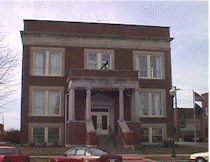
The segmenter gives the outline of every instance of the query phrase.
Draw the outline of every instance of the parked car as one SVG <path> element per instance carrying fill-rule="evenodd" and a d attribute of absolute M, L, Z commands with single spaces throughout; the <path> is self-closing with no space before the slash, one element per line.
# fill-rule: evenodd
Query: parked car
<path fill-rule="evenodd" d="M 102 162 L 122 162 L 122 156 L 118 155 L 113 155 L 96 147 L 75 147 L 70 149 L 66 152 L 65 152 L 63 156 L 55 157 L 51 158 L 50 161 L 53 162 L 97 162 L 95 161 Z"/>
<path fill-rule="evenodd" d="M 0 162 L 30 162 L 30 157 L 22 154 L 19 149 L 15 148 L 16 147 L 12 147 L 2 146 L 4 147 L 0 147 Z"/>
<path fill-rule="evenodd" d="M 209 153 L 207 152 L 203 152 L 205 153 L 197 153 L 190 155 L 189 161 L 192 162 L 204 162 L 208 161 Z"/>

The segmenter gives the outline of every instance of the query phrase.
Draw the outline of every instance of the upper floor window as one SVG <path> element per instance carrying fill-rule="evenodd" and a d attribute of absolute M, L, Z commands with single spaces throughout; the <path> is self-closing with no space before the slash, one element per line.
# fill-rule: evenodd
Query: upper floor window
<path fill-rule="evenodd" d="M 92 49 L 86 49 L 85 52 L 85 59 L 86 57 L 85 64 L 85 68 L 88 69 L 107 69 L 109 70 L 114 69 L 114 51 L 112 50 L 108 50 Z"/>
<path fill-rule="evenodd" d="M 56 48 L 46 48 L 32 47 L 32 56 L 33 60 L 31 66 L 32 64 L 31 71 L 32 75 L 53 76 L 61 76 L 63 75 L 64 63 L 63 59 L 64 49 Z"/>
<path fill-rule="evenodd" d="M 163 58 L 164 56 L 162 52 L 158 52 L 140 51 L 134 51 L 134 64 L 136 68 L 135 70 L 138 70 L 138 74 L 139 78 L 155 78 L 159 79 L 163 78 L 164 73 L 163 72 Z"/>
<path fill-rule="evenodd" d="M 60 116 L 61 114 L 61 110 L 62 100 L 61 96 L 63 92 L 62 91 L 60 88 L 56 89 L 55 88 L 53 89 L 41 87 L 32 87 L 31 90 L 30 95 L 32 99 L 31 102 L 31 109 L 30 111 L 32 116 Z"/>
<path fill-rule="evenodd" d="M 140 94 L 140 98 L 139 115 L 141 117 L 160 117 L 164 116 L 164 107 L 165 107 L 163 103 L 164 103 L 165 95 L 163 91 L 161 90 L 153 91 L 149 91 L 149 90 L 147 91 L 141 91 Z"/>

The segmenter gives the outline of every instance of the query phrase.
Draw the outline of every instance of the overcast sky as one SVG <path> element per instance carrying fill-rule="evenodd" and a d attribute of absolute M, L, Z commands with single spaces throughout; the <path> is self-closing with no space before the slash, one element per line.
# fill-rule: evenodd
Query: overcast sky
<path fill-rule="evenodd" d="M 142 25 L 165 26 L 170 27 L 170 36 L 175 39 L 171 42 L 172 68 L 172 75 L 173 85 L 181 89 L 178 93 L 178 107 L 188 108 L 193 107 L 193 98 L 192 91 L 194 90 L 200 94 L 208 92 L 208 51 L 209 47 L 208 38 L 208 15 L 208 1 L 136 1 L 111 1 L 77 1 L 36 1 L 31 0 L 27 1 L 0 1 L 0 24 L 4 26 L 4 28 L 8 35 L 8 43 L 20 53 L 20 59 L 22 56 L 22 44 L 20 35 L 20 31 L 23 30 L 23 19 L 30 19 L 47 20 L 66 21 L 89 22 L 113 23 Z M 20 100 L 21 92 L 16 94 L 17 100 L 6 106 L 10 111 L 4 113 L 5 125 L 5 129 L 20 129 L 20 113 L 21 105 Z M 21 65 L 18 70 L 16 78 L 21 84 Z M 2 121 L 0 116 L 0 123 Z M 21 85 L 20 83 L 19 90 Z"/>

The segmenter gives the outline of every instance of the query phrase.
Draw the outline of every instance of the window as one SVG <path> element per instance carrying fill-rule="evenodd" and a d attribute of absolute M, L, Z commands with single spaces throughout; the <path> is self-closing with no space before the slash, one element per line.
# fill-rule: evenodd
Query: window
<path fill-rule="evenodd" d="M 152 115 L 155 116 L 162 116 L 162 112 L 161 97 L 161 93 L 152 93 Z"/>
<path fill-rule="evenodd" d="M 22 154 L 19 149 L 15 148 L 4 148 L 4 147 L 0 149 L 0 155 L 4 155 L 9 154 L 9 155 L 14 154 L 18 155 L 16 154 Z M 8 161 L 10 161 L 9 159 Z M 5 160 L 4 159 L 4 161 L 5 161 Z M 7 161 L 7 160 L 6 159 L 6 161 Z"/>
<path fill-rule="evenodd" d="M 33 142 L 36 143 L 42 144 L 45 143 L 52 144 L 61 142 L 60 141 L 60 128 L 58 127 L 43 127 L 41 128 L 33 127 Z"/>
<path fill-rule="evenodd" d="M 34 101 L 33 114 L 40 115 L 44 115 L 45 113 L 45 91 L 36 90 L 35 92 L 34 90 Z"/>
<path fill-rule="evenodd" d="M 61 106 L 63 102 L 61 97 L 63 93 L 63 89 L 62 88 L 50 87 L 31 87 L 30 94 L 32 100 L 30 100 L 31 102 L 30 115 L 37 116 L 60 116 L 61 114 Z"/>
<path fill-rule="evenodd" d="M 74 155 L 79 156 L 84 156 L 85 154 L 86 149 L 77 149 L 76 154 Z"/>
<path fill-rule="evenodd" d="M 149 128 L 142 128 L 142 142 L 144 143 L 148 143 L 149 141 Z"/>
<path fill-rule="evenodd" d="M 64 61 L 62 61 L 63 59 L 63 55 L 64 51 L 63 49 L 51 48 L 42 48 L 34 47 L 31 49 L 33 54 L 32 56 L 33 60 L 32 66 L 33 65 L 32 71 L 32 75 L 53 76 L 60 76 L 64 74 L 62 74 Z"/>
<path fill-rule="evenodd" d="M 74 156 L 76 151 L 75 149 L 70 149 L 68 152 L 67 151 L 65 155 L 68 156 Z"/>
<path fill-rule="evenodd" d="M 54 143 L 59 142 L 59 128 L 48 128 L 48 143 Z"/>
<path fill-rule="evenodd" d="M 146 115 L 149 115 L 149 94 L 147 93 L 141 93 L 140 96 L 140 114 L 148 116 Z"/>
<path fill-rule="evenodd" d="M 45 134 L 44 128 L 34 128 L 33 131 L 33 142 L 36 143 L 44 143 L 45 139 L 44 138 L 44 132 Z"/>
<path fill-rule="evenodd" d="M 139 78 L 148 78 L 159 79 L 163 78 L 163 53 L 159 52 L 155 52 L 141 51 L 134 51 L 134 64 L 136 68 L 135 70 L 139 71 L 138 72 Z"/>
<path fill-rule="evenodd" d="M 95 53 L 93 54 L 89 54 L 88 67 L 90 69 L 100 69 L 104 66 L 106 66 L 102 69 L 111 69 L 111 55 L 109 54 Z M 107 61 L 107 65 L 105 65 L 106 63 Z"/>
<path fill-rule="evenodd" d="M 162 142 L 162 129 L 160 128 L 152 128 L 152 142 L 155 143 Z"/>
<path fill-rule="evenodd" d="M 156 128 L 150 127 L 148 128 L 142 128 L 142 143 L 158 143 L 163 141 L 163 128 Z"/>
<path fill-rule="evenodd" d="M 139 108 L 140 108 L 139 112 L 139 116 L 142 117 L 160 117 L 164 116 L 163 109 L 165 106 L 163 104 L 164 99 L 165 99 L 163 91 L 151 91 L 147 90 L 149 91 L 144 91 L 140 92 L 140 104 Z"/>
<path fill-rule="evenodd" d="M 100 69 L 102 68 L 102 70 L 107 69 L 109 70 L 114 69 L 114 51 L 112 50 L 107 50 L 91 49 L 86 49 L 85 52 L 86 63 L 85 64 L 86 69 Z M 102 67 L 104 66 L 105 64 L 105 66 L 103 69 Z"/>

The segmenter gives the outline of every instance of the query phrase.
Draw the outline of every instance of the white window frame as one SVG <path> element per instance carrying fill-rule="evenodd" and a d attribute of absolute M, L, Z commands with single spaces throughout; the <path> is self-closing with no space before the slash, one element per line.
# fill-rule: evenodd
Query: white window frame
<path fill-rule="evenodd" d="M 85 62 L 84 60 L 85 66 L 84 64 L 85 69 L 90 69 L 90 68 L 89 65 L 89 55 L 92 54 L 97 54 L 97 69 L 91 69 L 92 70 L 100 70 L 103 65 L 102 62 L 102 55 L 106 54 L 110 54 L 110 60 L 109 67 L 110 65 L 109 69 L 106 70 L 114 70 L 114 50 L 97 49 L 85 49 Z M 104 69 L 105 68 L 101 69 L 104 70 Z"/>
<path fill-rule="evenodd" d="M 63 115 L 63 108 L 62 110 L 64 103 L 64 98 L 63 100 L 64 92 L 64 88 L 62 87 L 49 87 L 35 86 L 31 86 L 29 89 L 30 100 L 29 103 L 30 101 L 29 115 L 32 116 L 61 116 Z M 34 111 L 34 93 L 36 90 L 40 90 L 45 92 L 45 101 L 44 114 L 35 114 Z M 47 113 L 49 112 L 49 92 L 52 91 L 59 92 L 61 97 L 60 96 L 60 101 L 59 114 L 51 114 Z"/>
<path fill-rule="evenodd" d="M 44 128 L 44 142 L 47 144 L 54 144 L 52 143 L 48 143 L 48 135 L 49 137 L 48 132 L 49 128 L 59 128 L 59 141 L 58 142 L 60 145 L 61 141 L 61 127 L 57 126 L 44 127 L 42 126 L 36 126 L 32 127 L 32 129 L 31 134 L 32 132 L 32 139 L 31 137 L 32 141 L 33 142 L 34 142 L 34 138 L 33 131 L 34 128 Z"/>
<path fill-rule="evenodd" d="M 166 93 L 164 89 L 141 89 L 139 92 L 139 100 L 140 100 L 139 104 L 141 104 L 141 93 L 147 93 L 148 95 L 148 108 L 149 110 L 148 115 L 141 114 L 141 105 L 139 105 L 138 114 L 138 115 L 140 118 L 143 117 L 166 117 Z M 157 114 L 153 115 L 152 112 L 153 108 L 153 104 L 152 95 L 154 93 L 160 93 L 161 95 L 161 106 L 159 107 L 162 107 L 162 115 L 155 115 Z"/>
<path fill-rule="evenodd" d="M 165 77 L 165 67 L 164 69 L 165 65 L 164 52 L 160 52 L 148 51 L 133 51 L 133 64 L 134 70 L 139 71 L 139 58 L 137 57 L 142 56 L 146 56 L 147 58 L 147 77 L 140 77 L 140 76 L 138 71 L 138 76 L 139 78 L 148 79 L 164 79 Z M 153 77 L 152 74 L 153 74 L 151 66 L 151 56 L 159 56 L 160 58 L 160 77 Z"/>
<path fill-rule="evenodd" d="M 167 135 L 167 125 L 165 123 L 159 124 L 153 124 L 147 123 L 149 124 L 142 124 L 142 128 L 147 129 L 149 129 L 149 142 L 142 142 L 143 145 L 154 144 L 158 144 L 162 142 L 153 142 L 152 139 L 153 138 L 152 134 L 152 130 L 153 128 L 162 129 L 162 141 L 164 141 L 166 139 Z"/>
<path fill-rule="evenodd" d="M 31 50 L 31 54 L 30 57 L 31 55 L 30 66 L 30 75 L 37 76 L 47 76 L 60 77 L 65 75 L 64 71 L 65 63 L 64 59 L 65 49 L 63 48 L 46 47 L 31 47 L 30 52 Z M 57 75 L 50 74 L 50 52 L 58 52 L 60 55 L 60 73 L 61 74 Z M 36 52 L 39 52 L 37 51 L 44 52 L 45 54 L 45 59 L 46 57 L 45 64 L 45 73 L 43 74 L 36 74 L 35 71 L 35 58 Z"/>

